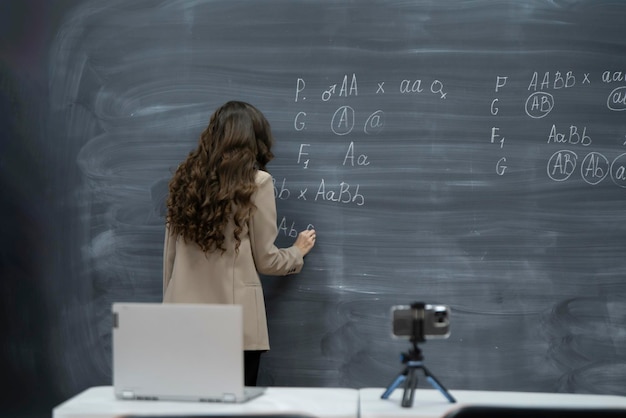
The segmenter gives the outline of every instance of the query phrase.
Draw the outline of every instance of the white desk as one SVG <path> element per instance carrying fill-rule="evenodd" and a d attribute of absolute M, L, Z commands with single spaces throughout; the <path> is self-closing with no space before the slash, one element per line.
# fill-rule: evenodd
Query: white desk
<path fill-rule="evenodd" d="M 53 409 L 53 418 L 119 418 L 130 415 L 160 416 L 167 415 L 241 415 L 264 414 L 302 414 L 320 417 L 356 418 L 358 413 L 359 391 L 355 389 L 339 388 L 294 388 L 268 387 L 264 394 L 245 403 L 235 404 L 214 403 L 117 400 L 111 386 L 91 387 Z"/>
<path fill-rule="evenodd" d="M 450 394 L 456 399 L 457 403 L 450 403 L 439 391 L 432 389 L 417 389 L 414 394 L 414 401 L 411 409 L 400 406 L 404 388 L 397 388 L 388 399 L 384 400 L 380 397 L 385 392 L 385 388 L 366 388 L 360 390 L 360 418 L 402 418 L 406 417 L 421 418 L 440 418 L 450 411 L 467 405 L 496 406 L 549 407 L 586 408 L 617 408 L 624 409 L 626 414 L 626 397 L 607 395 L 595 395 L 515 392 L 479 391 L 449 390 Z"/>
<path fill-rule="evenodd" d="M 563 394 L 543 393 L 479 391 L 449 390 L 458 402 L 453 404 L 448 402 L 441 393 L 433 389 L 416 389 L 412 408 L 404 408 L 400 405 L 403 392 L 402 388 L 396 389 L 388 399 L 381 399 L 384 388 L 349 389 L 345 388 L 297 388 L 269 387 L 264 395 L 242 404 L 203 403 L 187 402 L 124 401 L 115 399 L 112 386 L 90 388 L 53 409 L 53 418 L 120 418 L 131 415 L 157 416 L 174 415 L 224 415 L 301 414 L 319 417 L 354 418 L 441 418 L 449 411 L 466 405 L 588 408 L 608 407 L 624 409 L 626 414 L 626 397 L 606 395 Z"/>

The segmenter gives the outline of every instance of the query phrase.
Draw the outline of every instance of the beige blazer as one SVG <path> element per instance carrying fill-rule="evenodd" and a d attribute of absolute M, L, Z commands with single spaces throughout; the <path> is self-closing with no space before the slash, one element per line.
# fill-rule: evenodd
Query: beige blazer
<path fill-rule="evenodd" d="M 229 225 L 225 231 L 227 251 L 223 255 L 220 251 L 204 253 L 197 244 L 188 242 L 171 234 L 166 226 L 164 249 L 163 288 L 163 303 L 209 303 L 242 305 L 244 320 L 244 350 L 269 350 L 269 342 L 264 299 L 259 274 L 279 276 L 301 272 L 304 263 L 302 253 L 294 246 L 280 250 L 274 244 L 278 234 L 276 207 L 272 177 L 267 172 L 258 171 L 256 178 L 258 189 L 252 197 L 256 209 L 241 235 L 241 243 L 238 254 L 234 249 L 233 224 Z"/>

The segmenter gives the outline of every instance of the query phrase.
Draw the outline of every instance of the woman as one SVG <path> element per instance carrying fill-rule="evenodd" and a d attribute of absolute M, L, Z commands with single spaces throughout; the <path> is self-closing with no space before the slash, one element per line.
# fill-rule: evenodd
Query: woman
<path fill-rule="evenodd" d="M 251 105 L 243 102 L 231 101 L 217 109 L 200 138 L 198 146 L 178 168 L 169 185 L 164 253 L 163 303 L 214 303 L 243 305 L 244 335 L 245 385 L 256 386 L 260 354 L 269 349 L 269 343 L 265 308 L 259 273 L 267 275 L 283 275 L 299 273 L 303 267 L 303 258 L 314 246 L 316 236 L 313 230 L 301 231 L 292 247 L 279 249 L 274 245 L 278 232 L 273 182 L 271 175 L 265 171 L 266 165 L 273 157 L 271 150 L 273 140 L 269 124 L 261 112 Z"/>

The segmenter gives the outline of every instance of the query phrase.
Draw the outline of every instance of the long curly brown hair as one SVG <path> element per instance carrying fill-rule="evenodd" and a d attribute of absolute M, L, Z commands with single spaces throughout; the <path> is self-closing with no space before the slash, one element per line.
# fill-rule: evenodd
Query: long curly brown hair
<path fill-rule="evenodd" d="M 180 235 L 188 242 L 195 242 L 206 252 L 216 250 L 227 251 L 224 245 L 226 225 L 233 220 L 234 224 L 235 251 L 239 248 L 241 241 L 240 235 L 255 208 L 250 198 L 256 190 L 255 177 L 257 170 L 265 170 L 266 164 L 274 157 L 271 151 L 273 140 L 269 123 L 260 111 L 248 103 L 237 101 L 230 101 L 218 108 L 211 117 L 208 125 L 200 137 L 198 147 L 191 152 L 183 163 L 179 166 L 169 184 L 169 196 L 167 202 L 167 221 L 171 233 Z"/>

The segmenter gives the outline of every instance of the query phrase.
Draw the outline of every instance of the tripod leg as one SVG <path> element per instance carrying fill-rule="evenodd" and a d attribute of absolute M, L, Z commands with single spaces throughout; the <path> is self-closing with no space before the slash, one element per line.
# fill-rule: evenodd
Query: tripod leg
<path fill-rule="evenodd" d="M 404 371 L 397 376 L 394 380 L 387 388 L 383 394 L 382 393 L 381 399 L 387 399 L 396 388 L 405 381 L 407 372 L 407 368 Z"/>
<path fill-rule="evenodd" d="M 408 374 L 406 380 L 405 379 L 404 391 L 401 405 L 404 407 L 412 407 L 414 399 L 414 394 L 418 384 L 418 380 L 416 372 L 414 368 L 409 368 Z"/>
<path fill-rule="evenodd" d="M 431 385 L 436 389 L 440 391 L 445 398 L 451 403 L 455 403 L 456 399 L 452 396 L 444 386 L 426 367 L 422 365 L 422 368 L 425 374 L 427 379 Z"/>

